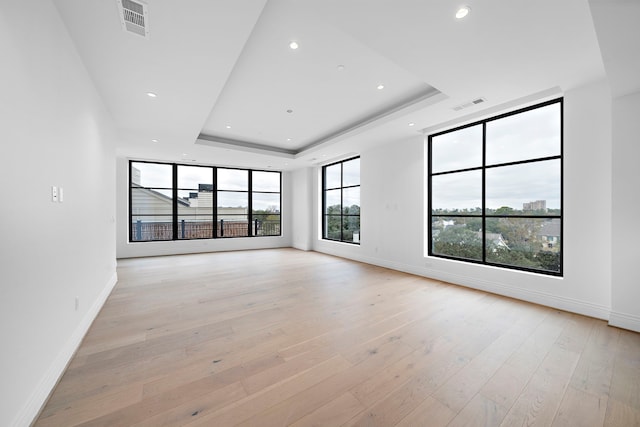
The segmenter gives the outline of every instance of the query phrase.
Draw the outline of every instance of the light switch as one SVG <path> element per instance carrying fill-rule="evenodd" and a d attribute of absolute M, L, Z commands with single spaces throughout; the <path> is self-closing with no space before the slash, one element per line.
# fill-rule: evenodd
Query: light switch
<path fill-rule="evenodd" d="M 59 187 L 58 198 L 58 199 L 61 204 L 64 200 L 64 196 L 63 187 Z"/>
<path fill-rule="evenodd" d="M 56 186 L 52 186 L 51 189 L 51 194 L 52 202 L 57 202 L 58 200 L 58 189 Z"/>

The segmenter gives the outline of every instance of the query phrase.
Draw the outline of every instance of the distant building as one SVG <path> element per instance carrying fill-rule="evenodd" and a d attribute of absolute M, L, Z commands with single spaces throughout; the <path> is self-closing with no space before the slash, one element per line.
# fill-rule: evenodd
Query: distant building
<path fill-rule="evenodd" d="M 525 203 L 523 203 L 523 210 L 526 211 L 541 211 L 539 210 L 545 211 L 547 210 L 546 205 L 546 200 L 536 200 L 536 201 Z"/>

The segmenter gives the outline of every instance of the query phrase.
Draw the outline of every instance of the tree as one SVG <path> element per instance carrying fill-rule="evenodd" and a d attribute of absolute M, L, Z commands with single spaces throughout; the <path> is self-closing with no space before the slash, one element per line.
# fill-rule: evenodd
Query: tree
<path fill-rule="evenodd" d="M 476 231 L 470 230 L 463 226 L 449 226 L 439 232 L 433 239 L 433 251 L 437 254 L 461 258 L 482 260 L 482 240 Z"/>

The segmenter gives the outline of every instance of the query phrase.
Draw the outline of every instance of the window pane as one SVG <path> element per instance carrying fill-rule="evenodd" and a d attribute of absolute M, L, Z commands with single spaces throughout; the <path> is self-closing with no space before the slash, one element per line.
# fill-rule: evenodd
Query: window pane
<path fill-rule="evenodd" d="M 213 183 L 213 169 L 209 167 L 187 166 L 178 165 L 178 188 L 183 189 L 208 190 L 211 191 Z"/>
<path fill-rule="evenodd" d="M 555 103 L 550 105 L 488 122 L 486 130 L 487 134 L 486 149 L 487 165 L 561 155 L 561 124 L 560 103 Z"/>
<path fill-rule="evenodd" d="M 323 167 L 323 238 L 327 239 L 359 244 L 360 238 L 360 158 L 355 158 L 335 164 Z"/>
<path fill-rule="evenodd" d="M 141 216 L 132 218 L 131 229 L 131 241 L 143 241 L 166 240 L 171 240 L 173 237 L 173 231 L 172 216 L 165 216 L 157 215 L 155 216 Z"/>
<path fill-rule="evenodd" d="M 482 197 L 482 172 L 479 170 L 432 176 L 432 211 L 435 214 L 450 213 L 464 213 L 468 214 L 481 215 Z"/>
<path fill-rule="evenodd" d="M 328 239 L 339 240 L 341 239 L 341 215 L 324 215 L 325 225 L 325 235 L 324 237 Z"/>
<path fill-rule="evenodd" d="M 241 214 L 247 215 L 248 209 L 248 193 L 244 192 L 228 192 L 218 192 L 217 205 L 218 215 L 225 214 L 225 212 L 233 213 L 234 215 Z"/>
<path fill-rule="evenodd" d="M 354 187 L 350 188 L 345 188 L 343 191 L 343 202 L 342 200 L 344 214 L 360 214 L 360 187 Z"/>
<path fill-rule="evenodd" d="M 432 251 L 434 255 L 441 255 L 472 260 L 482 260 L 482 237 L 481 233 L 482 223 L 482 218 L 454 217 L 448 217 L 432 216 Z"/>
<path fill-rule="evenodd" d="M 192 239 L 213 238 L 213 221 L 211 215 L 204 216 L 188 215 L 178 215 L 178 239 Z"/>
<path fill-rule="evenodd" d="M 219 168 L 217 171 L 217 185 L 219 190 L 241 190 L 248 191 L 248 170 L 225 169 Z"/>
<path fill-rule="evenodd" d="M 244 237 L 248 236 L 249 225 L 248 208 L 248 192 L 227 192 L 223 191 L 218 193 L 218 204 L 217 208 L 218 226 L 218 231 L 217 235 L 220 237 Z"/>
<path fill-rule="evenodd" d="M 433 173 L 457 170 L 482 166 L 482 125 L 477 125 L 441 135 L 432 138 L 431 154 L 432 168 Z"/>
<path fill-rule="evenodd" d="M 511 218 L 489 218 L 486 220 L 487 232 L 486 237 L 487 261 L 505 265 L 550 272 L 560 272 L 561 228 L 561 219 Z"/>
<path fill-rule="evenodd" d="M 542 215 L 555 214 L 560 214 L 561 182 L 560 159 L 486 169 L 486 202 L 487 214 L 538 214 Z"/>
<path fill-rule="evenodd" d="M 339 214 L 341 211 L 341 189 L 331 190 L 325 191 L 325 213 L 330 214 Z"/>
<path fill-rule="evenodd" d="M 225 219 L 219 219 L 217 229 L 217 237 L 249 237 L 249 223 L 245 216 L 244 220 L 239 217 L 231 216 Z"/>
<path fill-rule="evenodd" d="M 280 173 L 274 172 L 252 171 L 252 179 L 253 191 L 276 192 L 280 192 Z"/>
<path fill-rule="evenodd" d="M 325 172 L 325 189 L 332 188 L 337 188 L 341 186 L 341 163 L 329 166 L 324 168 Z"/>
<path fill-rule="evenodd" d="M 172 188 L 172 165 L 152 163 L 132 162 L 131 165 L 131 179 L 132 187 L 138 186 L 158 188 Z"/>
<path fill-rule="evenodd" d="M 213 201 L 213 193 L 210 191 L 201 191 L 179 190 L 178 193 L 178 214 L 187 214 L 195 210 L 198 213 L 206 213 L 204 212 L 212 213 Z"/>
<path fill-rule="evenodd" d="M 343 218 L 342 237 L 342 241 L 350 242 L 359 243 L 360 239 L 360 216 L 345 215 Z"/>
<path fill-rule="evenodd" d="M 253 193 L 252 204 L 253 213 L 280 213 L 280 193 Z"/>
<path fill-rule="evenodd" d="M 167 190 L 158 190 L 142 188 L 131 188 L 131 197 L 132 201 L 131 210 L 134 221 L 138 215 L 148 216 L 163 215 L 170 215 L 173 213 L 171 191 Z"/>
<path fill-rule="evenodd" d="M 360 157 L 343 163 L 343 185 L 344 187 L 356 185 L 360 185 Z"/>
<path fill-rule="evenodd" d="M 270 214 L 266 216 L 259 215 L 254 216 L 254 220 L 252 224 L 253 232 L 254 236 L 277 236 L 281 234 L 280 229 L 280 215 L 274 214 Z"/>

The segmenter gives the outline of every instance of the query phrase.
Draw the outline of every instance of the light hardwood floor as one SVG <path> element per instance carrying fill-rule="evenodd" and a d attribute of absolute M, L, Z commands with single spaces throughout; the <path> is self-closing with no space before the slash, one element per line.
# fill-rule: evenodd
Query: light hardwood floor
<path fill-rule="evenodd" d="M 606 326 L 606 322 L 327 255 L 290 249 L 278 249 L 121 260 L 118 264 L 119 281 L 36 423 L 37 427 L 54 426 L 330 426 L 640 426 L 640 334 Z"/>

